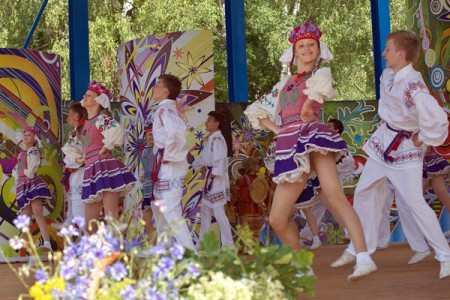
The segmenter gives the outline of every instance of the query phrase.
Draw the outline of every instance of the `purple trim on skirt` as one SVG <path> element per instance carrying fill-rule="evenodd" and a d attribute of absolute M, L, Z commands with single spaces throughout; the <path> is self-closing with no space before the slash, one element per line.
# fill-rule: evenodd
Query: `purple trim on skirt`
<path fill-rule="evenodd" d="M 93 162 L 89 165 L 85 167 L 83 182 L 82 199 L 86 202 L 96 202 L 102 200 L 102 193 L 106 191 L 117 192 L 121 192 L 120 196 L 123 196 L 131 190 L 136 180 L 132 173 L 127 169 L 123 163 L 111 156 L 103 158 L 98 156 L 99 159 Z"/>
<path fill-rule="evenodd" d="M 425 154 L 423 168 L 423 179 L 427 180 L 431 180 L 429 179 L 434 176 L 444 175 L 447 177 L 450 171 L 450 165 L 447 160 L 446 160 L 438 154 L 434 152 L 430 152 Z"/>
<path fill-rule="evenodd" d="M 47 199 L 52 199 L 50 191 L 47 185 L 41 178 L 37 177 L 33 179 L 29 179 L 26 177 L 19 177 L 16 190 L 16 197 L 18 204 L 18 211 L 19 213 L 34 200 L 39 198 L 45 201 Z"/>
<path fill-rule="evenodd" d="M 316 204 L 319 200 L 320 183 L 318 178 L 319 177 L 315 176 L 313 177 L 308 179 L 307 182 L 306 186 L 294 205 L 295 210 L 296 209 L 301 209 L 305 208 L 310 207 Z"/>
<path fill-rule="evenodd" d="M 330 129 L 324 124 L 317 122 L 309 123 L 296 124 L 283 128 L 282 132 L 277 136 L 275 168 L 274 173 L 274 177 L 290 172 L 299 168 L 295 159 L 295 155 L 308 155 L 308 153 L 314 151 L 339 152 L 347 151 L 347 146 L 346 144 L 339 134 Z M 337 157 L 338 161 L 341 157 Z"/>

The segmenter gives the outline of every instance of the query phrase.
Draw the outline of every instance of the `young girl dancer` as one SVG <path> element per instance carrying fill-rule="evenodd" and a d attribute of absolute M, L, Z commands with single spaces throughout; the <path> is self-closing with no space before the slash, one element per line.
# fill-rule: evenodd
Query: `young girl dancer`
<path fill-rule="evenodd" d="M 66 220 L 62 225 L 62 227 L 69 225 L 74 217 L 84 217 L 85 209 L 82 199 L 82 186 L 84 174 L 84 166 L 78 162 L 82 157 L 82 145 L 80 139 L 85 121 L 87 118 L 87 112 L 85 108 L 81 106 L 81 103 L 77 102 L 71 105 L 67 118 L 68 124 L 73 128 L 72 132 L 64 146 L 61 149 L 65 156 L 64 160 L 66 171 L 70 173 L 68 180 L 68 188 L 66 196 L 68 201 L 68 211 Z"/>
<path fill-rule="evenodd" d="M 346 144 L 338 134 L 319 122 L 318 113 L 324 101 L 335 97 L 336 93 L 332 87 L 331 72 L 329 68 L 322 68 L 320 65 L 323 59 L 329 59 L 330 54 L 322 43 L 322 49 L 319 42 L 322 32 L 313 24 L 309 22 L 297 27 L 291 33 L 289 39 L 293 47 L 286 54 L 291 54 L 291 76 L 284 77 L 272 90 L 248 107 L 245 112 L 255 129 L 267 128 L 273 131 L 277 136 L 275 170 L 273 179 L 277 184 L 269 219 L 271 225 L 283 243 L 291 245 L 295 250 L 300 248 L 299 240 L 300 236 L 296 225 L 290 216 L 291 209 L 304 188 L 309 177 L 318 176 L 327 207 L 348 229 L 357 249 L 357 262 L 354 272 L 347 278 L 351 281 L 358 280 L 376 270 L 376 266 L 368 253 L 360 221 L 345 195 L 341 186 L 336 169 L 336 164 L 347 152 Z M 275 118 L 280 112 L 282 119 L 282 127 L 277 126 L 274 122 Z M 297 74 L 292 73 L 292 67 L 295 63 L 297 67 Z"/>
<path fill-rule="evenodd" d="M 119 216 L 119 197 L 126 195 L 132 188 L 136 182 L 135 178 L 125 166 L 111 154 L 111 150 L 117 145 L 122 145 L 124 142 L 125 133 L 121 126 L 113 118 L 101 113 L 103 109 L 110 110 L 110 102 L 112 95 L 108 89 L 98 82 L 94 81 L 89 83 L 81 104 L 87 110 L 88 118 L 85 123 L 81 136 L 84 158 L 82 159 L 77 159 L 77 162 L 85 165 L 85 169 L 83 181 L 82 198 L 86 206 L 85 215 L 88 229 L 91 220 L 99 219 L 102 205 L 105 211 L 105 215 L 117 220 Z M 97 230 L 94 223 L 90 232 Z"/>
<path fill-rule="evenodd" d="M 23 141 L 22 139 L 23 148 L 18 155 L 18 160 L 13 174 L 16 180 L 16 197 L 18 204 L 18 213 L 27 215 L 31 217 L 33 214 L 45 243 L 40 247 L 44 251 L 52 251 L 48 228 L 43 213 L 43 202 L 47 199 L 51 199 L 52 197 L 46 183 L 41 178 L 36 175 L 41 162 L 41 157 L 38 148 L 40 146 L 39 131 L 32 127 L 25 127 L 23 134 Z"/>
<path fill-rule="evenodd" d="M 152 224 L 153 213 L 152 211 L 151 204 L 154 199 L 153 194 L 153 183 L 152 178 L 154 157 L 153 152 L 154 141 L 153 140 L 152 125 L 147 125 L 144 129 L 144 136 L 146 141 L 147 147 L 145 147 L 142 153 L 141 162 L 142 162 L 143 174 L 141 179 L 142 183 L 142 193 L 143 197 L 142 204 L 141 208 L 143 213 L 143 219 L 145 222 L 145 228 L 146 232 L 152 243 L 157 240 L 156 232 Z"/>

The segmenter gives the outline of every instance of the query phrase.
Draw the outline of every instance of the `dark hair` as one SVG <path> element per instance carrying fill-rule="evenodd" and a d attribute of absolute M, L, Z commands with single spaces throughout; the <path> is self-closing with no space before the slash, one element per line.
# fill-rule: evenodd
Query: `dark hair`
<path fill-rule="evenodd" d="M 409 31 L 404 30 L 400 30 L 391 33 L 387 36 L 387 40 L 393 40 L 394 45 L 396 49 L 401 50 L 405 52 L 405 58 L 407 62 L 412 62 L 419 51 L 420 47 L 419 41 L 414 33 Z"/>
<path fill-rule="evenodd" d="M 224 114 L 218 111 L 210 111 L 207 115 L 213 117 L 215 121 L 219 123 L 218 129 L 221 130 L 223 128 L 225 121 L 226 118 Z"/>
<path fill-rule="evenodd" d="M 79 121 L 78 125 L 76 129 L 78 137 L 80 135 L 82 130 L 84 126 L 85 121 L 87 118 L 88 114 L 86 108 L 83 107 L 80 102 L 75 102 L 70 106 L 69 110 L 72 110 L 79 115 Z"/>
<path fill-rule="evenodd" d="M 342 134 L 344 130 L 344 126 L 342 122 L 340 120 L 336 119 L 331 119 L 327 121 L 329 122 L 327 123 L 332 123 L 334 127 L 338 132 L 340 134 Z"/>
<path fill-rule="evenodd" d="M 158 77 L 158 79 L 160 79 L 164 85 L 169 91 L 168 99 L 176 100 L 181 91 L 181 82 L 178 77 L 175 76 L 170 74 L 164 74 Z"/>

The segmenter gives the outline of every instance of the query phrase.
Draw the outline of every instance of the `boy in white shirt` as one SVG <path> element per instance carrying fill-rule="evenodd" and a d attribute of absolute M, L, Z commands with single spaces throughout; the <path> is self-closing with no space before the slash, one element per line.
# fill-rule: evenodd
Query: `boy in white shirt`
<path fill-rule="evenodd" d="M 206 129 L 210 134 L 198 159 L 194 161 L 192 165 L 195 171 L 205 173 L 205 185 L 203 189 L 201 209 L 201 226 L 199 243 L 202 239 L 204 234 L 210 229 L 210 225 L 213 212 L 220 229 L 221 237 L 222 247 L 233 247 L 234 244 L 231 232 L 231 227 L 225 212 L 224 206 L 230 199 L 230 188 L 228 172 L 227 145 L 221 131 L 226 118 L 222 113 L 215 111 L 208 112 L 208 117 L 205 125 Z"/>
<path fill-rule="evenodd" d="M 420 73 L 414 70 L 411 63 L 418 52 L 420 47 L 418 39 L 412 32 L 401 30 L 388 35 L 385 49 L 383 53 L 387 67 L 381 76 L 380 85 L 380 96 L 378 112 L 382 123 L 363 148 L 369 157 L 360 178 L 355 192 L 354 207 L 362 223 L 369 253 L 373 253 L 376 249 L 384 201 L 379 200 L 387 191 L 387 185 L 390 181 L 410 209 L 415 221 L 436 253 L 436 258 L 440 263 L 440 280 L 450 276 L 450 251 L 449 246 L 442 232 L 435 214 L 425 201 L 423 196 L 422 179 L 423 159 L 427 145 L 436 146 L 440 145 L 445 141 L 448 134 L 448 123 L 446 114 L 433 97 L 429 93 Z M 354 261 L 356 253 L 352 241 L 340 258 L 332 264 L 332 267 L 338 267 Z"/>
<path fill-rule="evenodd" d="M 172 234 L 180 244 L 195 251 L 194 245 L 186 221 L 182 215 L 182 201 L 184 182 L 188 169 L 187 157 L 188 147 L 186 140 L 186 125 L 179 115 L 176 106 L 176 98 L 179 94 L 181 90 L 181 83 L 179 79 L 172 75 L 165 74 L 160 76 L 157 82 L 153 88 L 153 93 L 152 98 L 160 104 L 154 112 L 153 123 L 154 151 L 155 156 L 153 178 L 153 191 L 155 200 L 151 204 L 152 209 L 154 216 L 158 239 L 164 238 L 165 231 L 170 228 Z"/>

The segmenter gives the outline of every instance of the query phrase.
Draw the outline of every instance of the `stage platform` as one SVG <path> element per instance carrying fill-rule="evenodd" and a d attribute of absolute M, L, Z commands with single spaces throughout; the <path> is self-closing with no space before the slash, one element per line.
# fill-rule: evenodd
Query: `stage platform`
<path fill-rule="evenodd" d="M 339 257 L 345 248 L 344 246 L 323 246 L 314 251 L 315 255 L 313 268 L 318 278 L 314 287 L 315 293 L 314 297 L 301 296 L 300 299 L 324 299 L 328 300 L 349 299 L 381 299 L 386 300 L 403 299 L 450 299 L 450 278 L 440 281 L 438 277 L 439 269 L 439 264 L 431 255 L 423 262 L 413 265 L 406 265 L 412 253 L 406 243 L 392 243 L 390 247 L 373 255 L 379 270 L 363 280 L 351 283 L 347 281 L 347 277 L 352 271 L 352 265 L 336 269 L 329 267 L 330 263 Z M 18 295 L 26 292 L 20 282 L 6 264 L 0 264 L 0 300 L 17 299 Z M 32 284 L 32 280 L 27 281 Z"/>

